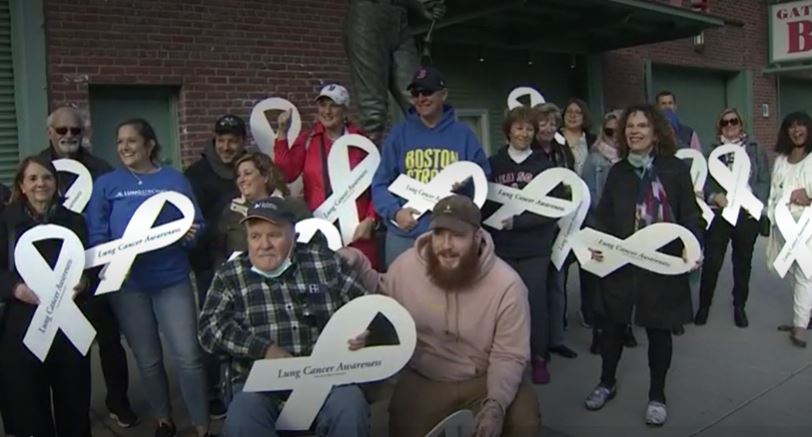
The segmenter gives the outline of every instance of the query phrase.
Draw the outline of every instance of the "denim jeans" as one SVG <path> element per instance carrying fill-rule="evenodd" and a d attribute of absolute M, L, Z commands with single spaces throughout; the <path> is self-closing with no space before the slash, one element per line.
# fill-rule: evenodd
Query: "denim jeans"
<path fill-rule="evenodd" d="M 163 354 L 159 332 L 163 334 L 177 369 L 181 394 L 195 426 L 206 426 L 209 420 L 207 389 L 201 349 L 197 339 L 197 319 L 193 289 L 189 280 L 158 290 L 140 290 L 129 287 L 111 295 L 111 305 L 119 321 L 120 326 L 136 359 L 146 397 L 155 418 L 171 418 L 171 408 L 168 379 L 163 362 Z"/>
<path fill-rule="evenodd" d="M 364 437 L 369 435 L 369 406 L 361 389 L 356 385 L 334 386 L 317 416 L 315 430 L 317 435 L 321 437 Z M 275 423 L 279 413 L 273 400 L 274 393 L 246 392 L 241 392 L 242 385 L 235 387 L 235 395 L 229 406 L 224 428 L 224 436 L 229 437 L 250 437 L 259 436 L 276 437 Z"/>

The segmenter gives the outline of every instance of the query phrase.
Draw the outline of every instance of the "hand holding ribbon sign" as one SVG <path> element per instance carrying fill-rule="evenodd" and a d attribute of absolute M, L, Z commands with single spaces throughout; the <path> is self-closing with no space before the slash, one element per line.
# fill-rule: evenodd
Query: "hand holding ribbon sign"
<path fill-rule="evenodd" d="M 86 355 L 96 334 L 95 330 L 73 301 L 75 286 L 80 282 L 85 263 L 83 245 L 74 232 L 59 225 L 46 224 L 37 226 L 29 230 L 20 237 L 14 251 L 16 269 L 26 285 L 32 289 L 38 297 L 40 302 L 26 332 L 23 342 L 34 355 L 44 362 L 58 330 L 61 329 L 80 353 Z M 33 243 L 48 239 L 60 239 L 63 243 L 53 271 Z"/>
<path fill-rule="evenodd" d="M 509 109 L 513 109 L 524 105 L 518 99 L 525 96 L 529 96 L 531 108 L 547 102 L 541 93 L 532 87 L 517 87 L 510 92 L 507 99 L 507 104 Z"/>
<path fill-rule="evenodd" d="M 340 137 L 331 147 L 327 160 L 330 183 L 333 192 L 313 213 L 315 217 L 324 219 L 332 223 L 338 220 L 344 244 L 350 244 L 359 223 L 358 211 L 355 200 L 362 195 L 371 184 L 375 172 L 381 160 L 379 151 L 372 141 L 361 135 L 355 134 L 348 134 Z M 354 168 L 350 169 L 349 150 L 350 146 L 364 150 L 368 155 Z"/>
<path fill-rule="evenodd" d="M 468 437 L 472 436 L 475 430 L 475 422 L 473 413 L 469 410 L 460 410 L 450 415 L 433 428 L 425 437 Z"/>
<path fill-rule="evenodd" d="M 783 278 L 789 270 L 793 262 L 796 262 L 803 272 L 806 278 L 812 277 L 812 247 L 810 243 L 812 236 L 812 208 L 805 207 L 797 223 L 789 209 L 791 192 L 787 192 L 779 201 L 775 209 L 775 223 L 784 238 L 785 243 L 773 263 L 776 272 Z"/>
<path fill-rule="evenodd" d="M 145 201 L 137 208 L 120 239 L 101 244 L 85 251 L 85 263 L 88 268 L 106 265 L 100 274 L 101 280 L 96 292 L 97 295 L 119 290 L 123 283 L 137 255 L 165 247 L 181 239 L 192 226 L 195 215 L 194 205 L 190 199 L 181 193 L 170 191 L 166 191 L 153 195 Z M 183 217 L 177 220 L 154 227 L 153 226 L 160 213 L 163 206 L 167 202 L 172 204 L 179 209 Z"/>
<path fill-rule="evenodd" d="M 558 224 L 560 231 L 556 239 L 553 244 L 551 259 L 558 270 L 562 270 L 565 262 L 572 248 L 571 237 L 580 230 L 590 208 L 591 198 L 588 187 L 582 179 L 578 178 L 570 187 L 572 192 L 572 196 L 573 202 L 578 204 L 577 208 L 574 213 L 559 220 Z"/>
<path fill-rule="evenodd" d="M 665 275 L 679 275 L 690 271 L 696 267 L 702 256 L 700 244 L 696 238 L 688 229 L 673 223 L 656 223 L 640 230 L 624 240 L 590 228 L 585 228 L 574 235 L 571 239 L 574 244 L 574 252 L 582 267 L 600 277 L 604 277 L 627 264 L 632 264 L 649 271 Z M 658 252 L 658 249 L 676 239 L 682 240 L 685 251 L 685 259 Z M 599 261 L 592 258 L 592 250 L 602 252 L 603 259 Z"/>
<path fill-rule="evenodd" d="M 727 193 L 727 205 L 722 212 L 722 216 L 732 225 L 736 225 L 740 209 L 745 208 L 751 216 L 757 220 L 760 218 L 763 207 L 763 203 L 754 195 L 750 189 L 748 181 L 750 175 L 751 163 L 745 149 L 737 144 L 725 144 L 714 149 L 710 155 L 708 162 L 709 171 L 711 175 Z M 733 171 L 719 159 L 729 154 L 733 154 Z"/>
<path fill-rule="evenodd" d="M 273 148 L 278 133 L 273 129 L 266 114 L 270 111 L 291 111 L 290 127 L 287 133 L 288 144 L 292 145 L 295 140 L 301 132 L 301 118 L 298 109 L 289 101 L 285 99 L 276 97 L 272 97 L 261 101 L 255 105 L 252 111 L 249 122 L 252 135 L 261 151 L 269 156 L 273 156 Z"/>
<path fill-rule="evenodd" d="M 694 189 L 696 193 L 696 201 L 702 213 L 703 218 L 706 223 L 706 229 L 709 228 L 715 216 L 712 210 L 703 198 L 703 193 L 708 171 L 708 165 L 702 153 L 693 149 L 684 148 L 676 151 L 676 157 L 683 160 L 690 159 L 691 163 L 690 171 Z"/>
<path fill-rule="evenodd" d="M 469 178 L 473 180 L 474 188 L 474 203 L 481 208 L 486 199 L 488 187 L 487 179 L 481 167 L 475 163 L 468 161 L 458 161 L 446 167 L 431 180 L 428 184 L 424 184 L 404 174 L 399 175 L 397 179 L 388 187 L 389 191 L 407 200 L 402 209 L 412 208 L 419 212 L 415 219 L 431 210 L 438 201 L 453 194 L 452 190 L 456 184 L 462 183 Z"/>
<path fill-rule="evenodd" d="M 538 215 L 553 218 L 559 218 L 569 215 L 577 209 L 581 202 L 580 197 L 569 200 L 549 196 L 550 192 L 562 183 L 571 186 L 580 185 L 580 179 L 577 174 L 567 168 L 551 168 L 535 176 L 523 189 L 519 189 L 490 182 L 487 199 L 499 203 L 503 205 L 486 219 L 483 223 L 496 229 L 503 229 L 503 221 L 524 212 L 529 211 Z"/>
<path fill-rule="evenodd" d="M 382 380 L 396 374 L 411 358 L 417 340 L 415 324 L 408 311 L 391 298 L 380 295 L 367 295 L 355 299 L 343 306 L 331 317 L 321 333 L 309 357 L 255 360 L 244 387 L 247 392 L 293 390 L 276 420 L 276 430 L 308 430 L 333 387 L 338 385 L 362 383 Z M 399 344 L 390 346 L 374 346 L 352 351 L 348 349 L 347 342 L 365 331 L 378 313 L 388 318 L 396 330 Z"/>
<path fill-rule="evenodd" d="M 52 161 L 56 171 L 72 173 L 78 177 L 75 180 L 64 195 L 65 199 L 63 206 L 72 211 L 79 213 L 83 212 L 92 194 L 93 180 L 90 172 L 81 162 L 71 159 L 60 159 Z"/>

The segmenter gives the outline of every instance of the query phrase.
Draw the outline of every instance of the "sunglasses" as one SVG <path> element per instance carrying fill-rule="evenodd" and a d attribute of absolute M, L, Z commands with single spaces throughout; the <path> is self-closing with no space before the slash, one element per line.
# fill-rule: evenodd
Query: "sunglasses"
<path fill-rule="evenodd" d="M 740 120 L 738 118 L 734 118 L 732 119 L 723 119 L 719 122 L 720 127 L 734 126 L 738 126 L 740 124 Z"/>
<path fill-rule="evenodd" d="M 604 134 L 608 137 L 614 137 L 615 131 L 615 129 L 609 128 L 604 128 L 603 130 Z"/>
<path fill-rule="evenodd" d="M 71 134 L 75 136 L 79 135 L 83 132 L 83 128 L 79 127 L 55 127 L 54 130 L 58 135 L 63 136 L 61 135 L 66 135 L 69 130 Z"/>
<path fill-rule="evenodd" d="M 433 95 L 438 91 L 434 91 L 425 89 L 413 89 L 409 92 L 411 92 L 411 96 L 415 98 L 419 96 L 428 97 L 429 97 Z"/>

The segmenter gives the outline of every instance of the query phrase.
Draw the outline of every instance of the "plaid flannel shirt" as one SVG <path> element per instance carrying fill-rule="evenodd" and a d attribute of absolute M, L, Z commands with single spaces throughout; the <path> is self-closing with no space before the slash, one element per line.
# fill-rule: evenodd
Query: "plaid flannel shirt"
<path fill-rule="evenodd" d="M 263 358 L 268 347 L 275 344 L 296 356 L 309 356 L 320 333 L 331 316 L 343 305 L 366 292 L 355 271 L 335 253 L 320 244 L 297 244 L 292 257 L 292 266 L 278 278 L 268 279 L 250 270 L 252 266 L 247 253 L 223 264 L 216 273 L 201 312 L 198 337 L 202 346 L 208 353 L 230 356 L 232 383 L 245 381 L 254 361 Z"/>

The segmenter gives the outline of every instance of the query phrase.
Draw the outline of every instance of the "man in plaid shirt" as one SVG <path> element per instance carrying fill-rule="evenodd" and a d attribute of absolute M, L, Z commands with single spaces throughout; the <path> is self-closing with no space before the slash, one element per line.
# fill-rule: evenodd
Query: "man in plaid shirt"
<path fill-rule="evenodd" d="M 217 271 L 200 316 L 199 339 L 203 348 L 210 353 L 229 356 L 235 395 L 228 409 L 224 432 L 228 437 L 265 435 L 276 436 L 275 423 L 284 399 L 275 393 L 256 393 L 240 392 L 254 360 L 310 355 L 320 333 L 331 316 L 343 305 L 366 292 L 355 271 L 337 255 L 320 243 L 297 244 L 294 228 L 295 217 L 288 200 L 273 197 L 255 202 L 244 220 L 248 242 L 248 253 L 227 262 Z M 361 389 L 355 385 L 334 387 L 316 419 L 317 434 L 332 436 L 367 436 L 369 432 L 369 408 Z M 352 349 L 364 346 L 364 334 L 349 342 Z"/>

